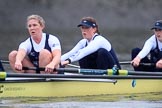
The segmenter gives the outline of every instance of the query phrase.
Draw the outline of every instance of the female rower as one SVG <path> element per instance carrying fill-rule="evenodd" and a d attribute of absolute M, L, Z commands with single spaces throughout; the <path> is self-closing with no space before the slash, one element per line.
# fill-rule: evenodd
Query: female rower
<path fill-rule="evenodd" d="M 57 37 L 50 34 L 44 33 L 43 34 L 43 30 L 45 26 L 45 22 L 43 18 L 41 16 L 37 15 L 31 15 L 27 17 L 27 28 L 30 35 L 30 37 L 19 45 L 19 48 L 17 52 L 16 50 L 12 51 L 9 55 L 9 58 L 10 64 L 13 70 L 17 72 L 34 72 L 36 71 L 26 70 L 21 70 L 24 68 L 22 68 L 23 66 L 30 67 L 34 67 L 32 66 L 39 67 L 45 67 L 45 72 L 40 72 L 43 73 L 52 73 L 54 68 L 58 68 L 60 62 L 61 54 L 61 49 L 60 42 Z M 36 72 L 39 73 L 39 71 Z"/>
<path fill-rule="evenodd" d="M 79 41 L 75 47 L 72 50 L 61 56 L 61 63 L 62 65 L 66 65 L 70 63 L 75 61 L 79 61 L 80 68 L 98 69 L 108 69 L 113 68 L 114 64 L 115 66 L 116 64 L 119 69 L 121 68 L 119 64 L 118 59 L 109 41 L 104 38 L 104 37 L 100 35 L 99 31 L 98 26 L 95 19 L 91 17 L 84 17 L 81 19 L 81 23 L 77 26 L 80 27 L 82 33 L 83 39 Z"/>
<path fill-rule="evenodd" d="M 150 29 L 154 31 L 154 33 L 145 43 L 143 48 L 142 49 L 138 48 L 133 49 L 132 52 L 132 61 L 131 61 L 133 66 L 136 71 L 162 71 L 162 20 L 158 20 L 160 21 L 156 21 L 154 25 L 154 26 Z M 154 65 L 144 66 L 146 65 L 140 65 L 140 63 L 150 63 Z"/>

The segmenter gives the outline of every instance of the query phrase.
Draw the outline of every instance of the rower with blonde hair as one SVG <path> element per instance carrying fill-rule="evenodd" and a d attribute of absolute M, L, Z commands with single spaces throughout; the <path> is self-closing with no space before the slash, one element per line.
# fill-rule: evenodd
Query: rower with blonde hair
<path fill-rule="evenodd" d="M 27 70 L 21 70 L 24 68 L 22 68 L 23 66 L 30 67 L 45 67 L 45 72 L 41 72 L 44 73 L 52 73 L 54 68 L 58 68 L 59 66 L 61 55 L 61 47 L 59 39 L 55 36 L 50 34 L 44 33 L 43 30 L 45 27 L 45 22 L 43 18 L 41 16 L 37 15 L 31 15 L 27 17 L 27 27 L 30 37 L 19 45 L 18 51 L 14 50 L 15 51 L 10 52 L 9 57 L 10 64 L 13 70 L 17 72 L 33 72 L 35 71 Z M 39 71 L 36 72 L 39 73 Z"/>

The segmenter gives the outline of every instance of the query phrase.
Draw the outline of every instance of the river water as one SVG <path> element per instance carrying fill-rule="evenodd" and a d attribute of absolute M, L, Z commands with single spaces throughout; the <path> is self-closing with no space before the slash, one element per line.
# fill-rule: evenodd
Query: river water
<path fill-rule="evenodd" d="M 162 104 L 162 101 L 118 101 L 116 102 L 52 102 L 36 104 L 28 104 L 24 103 L 24 104 L 22 103 L 18 104 L 4 105 L 0 106 L 0 107 L 5 108 L 161 108 Z"/>
<path fill-rule="evenodd" d="M 148 93 L 146 94 L 142 94 L 124 95 L 106 95 L 94 96 L 76 97 L 58 98 L 24 98 L 6 99 L 0 99 L 0 107 L 5 108 L 161 108 L 162 106 L 162 93 Z"/>
<path fill-rule="evenodd" d="M 115 96 L 95 96 L 93 97 L 89 96 L 85 98 L 81 97 L 77 98 L 78 97 L 63 98 L 57 99 L 59 98 L 47 98 L 41 99 L 42 98 L 37 99 L 35 98 L 25 99 L 21 98 L 15 99 L 0 99 L 0 107 L 5 108 L 162 108 L 162 93 L 157 93 L 159 94 L 147 94 L 136 96 L 118 96 L 118 95 L 114 97 Z M 142 47 L 142 46 L 144 42 L 148 37 L 152 35 L 151 31 L 147 30 L 112 30 L 114 31 L 101 30 L 102 35 L 109 40 L 117 53 L 117 57 L 118 56 L 120 61 L 126 61 L 131 60 L 131 58 L 130 53 L 132 48 L 137 47 Z M 17 48 L 20 42 L 24 40 L 28 37 L 26 32 L 13 32 L 9 33 L 3 32 L 0 35 L 1 38 L 0 41 L 1 59 L 3 59 L 7 60 L 8 54 L 10 51 Z M 64 30 L 63 32 L 61 31 L 50 31 L 49 33 L 56 35 L 60 40 L 62 47 L 62 52 L 64 53 L 71 49 L 78 41 L 82 38 L 79 30 L 73 31 L 75 30 L 69 31 Z M 133 69 L 129 66 L 123 66 L 124 69 L 128 68 L 129 69 Z"/>

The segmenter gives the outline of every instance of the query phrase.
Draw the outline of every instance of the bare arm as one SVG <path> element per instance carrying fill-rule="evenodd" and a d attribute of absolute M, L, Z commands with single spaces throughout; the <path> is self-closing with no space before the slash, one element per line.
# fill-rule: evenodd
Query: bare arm
<path fill-rule="evenodd" d="M 44 71 L 52 72 L 54 68 L 58 68 L 59 66 L 59 64 L 61 60 L 61 50 L 59 49 L 57 49 L 53 51 L 52 54 L 52 59 L 50 63 L 46 66 L 46 70 Z M 51 70 L 48 70 L 49 69 Z"/>
<path fill-rule="evenodd" d="M 19 49 L 17 53 L 15 64 L 15 69 L 21 71 L 22 69 L 22 62 L 24 58 L 26 55 L 26 51 L 23 49 Z"/>
<path fill-rule="evenodd" d="M 53 58 L 51 62 L 54 66 L 56 68 L 57 68 L 61 60 L 61 50 L 57 49 L 52 52 Z"/>

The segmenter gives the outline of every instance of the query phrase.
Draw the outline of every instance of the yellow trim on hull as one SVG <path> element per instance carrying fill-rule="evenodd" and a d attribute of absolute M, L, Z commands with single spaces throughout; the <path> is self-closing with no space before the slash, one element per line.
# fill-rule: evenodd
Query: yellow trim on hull
<path fill-rule="evenodd" d="M 137 83 L 135 87 L 132 87 L 132 80 L 118 80 L 117 83 L 113 84 L 115 83 L 98 82 L 94 82 L 74 81 L 56 81 L 36 82 L 26 82 L 20 83 L 22 82 L 17 83 L 1 82 L 0 85 L 0 96 L 1 98 L 10 97 L 58 97 L 77 96 L 95 95 L 108 94 L 126 94 L 143 93 L 158 92 L 162 92 L 162 80 L 136 80 L 136 84 Z"/>

